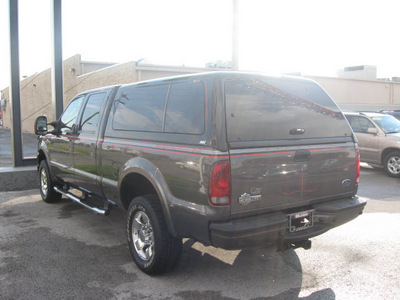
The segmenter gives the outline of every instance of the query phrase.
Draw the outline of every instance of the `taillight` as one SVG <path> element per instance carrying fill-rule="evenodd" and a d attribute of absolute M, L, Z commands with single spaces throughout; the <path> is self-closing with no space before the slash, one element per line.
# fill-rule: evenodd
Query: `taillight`
<path fill-rule="evenodd" d="M 357 147 L 356 152 L 356 164 L 357 162 L 356 169 L 356 184 L 359 184 L 360 174 L 360 153 Z"/>
<path fill-rule="evenodd" d="M 211 171 L 209 185 L 209 201 L 212 205 L 217 206 L 223 206 L 230 205 L 230 180 L 231 182 L 230 173 L 230 161 L 219 161 L 214 164 Z"/>

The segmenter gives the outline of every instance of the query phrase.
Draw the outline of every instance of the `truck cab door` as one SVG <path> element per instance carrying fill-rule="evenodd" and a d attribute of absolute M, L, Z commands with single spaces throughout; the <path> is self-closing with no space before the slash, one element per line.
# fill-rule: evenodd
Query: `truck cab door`
<path fill-rule="evenodd" d="M 57 123 L 57 127 L 53 135 L 48 138 L 48 145 L 49 161 L 52 173 L 58 181 L 65 182 L 74 182 L 73 159 L 73 152 L 74 132 L 82 102 L 85 96 L 80 95 L 72 100 Z"/>
<path fill-rule="evenodd" d="M 98 149 L 98 141 L 100 130 L 101 116 L 103 112 L 105 100 L 110 92 L 109 90 L 94 92 L 88 95 L 85 102 L 81 118 L 77 127 L 73 153 L 75 178 L 75 184 L 82 188 L 97 194 L 101 194 L 101 190 L 99 182 L 99 177 L 100 175 L 97 163 Z"/>

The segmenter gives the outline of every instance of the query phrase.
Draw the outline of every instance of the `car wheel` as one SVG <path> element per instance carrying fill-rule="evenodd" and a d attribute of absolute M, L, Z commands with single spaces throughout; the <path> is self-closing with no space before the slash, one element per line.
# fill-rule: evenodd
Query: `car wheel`
<path fill-rule="evenodd" d="M 62 195 L 54 191 L 54 185 L 51 178 L 49 168 L 47 163 L 44 159 L 40 162 L 39 169 L 39 187 L 41 196 L 44 202 L 48 203 L 52 203 L 57 201 L 60 200 Z"/>
<path fill-rule="evenodd" d="M 138 267 L 144 272 L 151 275 L 161 274 L 166 272 L 175 267 L 180 258 L 182 250 L 182 240 L 169 234 L 160 203 L 158 197 L 154 195 L 147 195 L 134 198 L 130 204 L 128 211 L 127 224 L 127 238 L 130 251 L 133 258 Z"/>
<path fill-rule="evenodd" d="M 400 177 L 400 151 L 393 151 L 395 152 L 390 152 L 389 154 L 385 156 L 384 163 L 384 165 L 385 169 L 389 176 L 396 177 Z"/>

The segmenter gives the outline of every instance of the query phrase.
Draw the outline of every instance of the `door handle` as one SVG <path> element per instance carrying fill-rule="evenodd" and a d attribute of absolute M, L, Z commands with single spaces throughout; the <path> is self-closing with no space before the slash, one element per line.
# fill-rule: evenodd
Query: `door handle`
<path fill-rule="evenodd" d="M 292 128 L 289 133 L 291 134 L 289 135 L 301 135 L 305 133 L 305 129 L 303 128 Z"/>

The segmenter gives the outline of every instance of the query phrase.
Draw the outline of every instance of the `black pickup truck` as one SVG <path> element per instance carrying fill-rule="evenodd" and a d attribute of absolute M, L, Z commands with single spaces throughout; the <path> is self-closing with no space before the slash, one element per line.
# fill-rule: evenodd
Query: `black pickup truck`
<path fill-rule="evenodd" d="M 101 215 L 107 215 L 115 205 L 127 209 L 127 239 L 132 256 L 139 268 L 149 274 L 158 274 L 172 269 L 179 260 L 182 249 L 182 238 L 191 238 L 204 244 L 227 249 L 238 249 L 260 246 L 273 246 L 281 250 L 300 247 L 308 249 L 311 245 L 310 238 L 351 220 L 361 214 L 366 203 L 356 196 L 359 178 L 359 154 L 354 134 L 339 108 L 321 87 L 313 81 L 300 78 L 282 77 L 268 77 L 257 74 L 230 72 L 217 72 L 175 77 L 97 89 L 81 93 L 71 101 L 59 120 L 49 123 L 45 116 L 37 117 L 35 132 L 40 135 L 37 159 L 41 195 L 45 202 L 57 201 L 63 195 Z M 55 129 L 48 131 L 47 125 L 52 125 Z"/>

